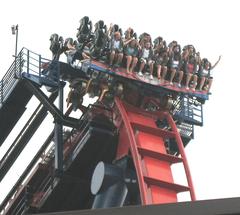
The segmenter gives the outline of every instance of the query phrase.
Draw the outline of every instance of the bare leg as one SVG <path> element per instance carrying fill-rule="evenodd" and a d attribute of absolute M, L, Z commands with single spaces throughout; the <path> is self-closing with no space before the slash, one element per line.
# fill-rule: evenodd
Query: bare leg
<path fill-rule="evenodd" d="M 176 73 L 176 69 L 172 68 L 171 69 L 171 74 L 170 79 L 170 83 L 172 86 L 173 78 L 174 78 Z"/>
<path fill-rule="evenodd" d="M 180 85 L 182 81 L 183 77 L 183 71 L 179 71 L 179 79 L 178 84 Z"/>
<path fill-rule="evenodd" d="M 123 53 L 119 53 L 117 57 L 117 63 L 119 66 L 122 62 L 123 57 Z"/>
<path fill-rule="evenodd" d="M 133 57 L 132 64 L 131 69 L 130 67 L 130 71 L 131 73 L 134 69 L 138 61 L 138 58 L 137 57 Z"/>
<path fill-rule="evenodd" d="M 126 56 L 127 60 L 127 67 L 126 68 L 128 74 L 129 72 L 130 65 L 132 61 L 132 56 Z"/>
<path fill-rule="evenodd" d="M 157 75 L 158 79 L 161 79 L 161 65 L 157 65 Z"/>
<path fill-rule="evenodd" d="M 165 66 L 163 66 L 162 79 L 164 82 L 165 80 L 165 79 L 167 72 L 167 67 Z"/>
<path fill-rule="evenodd" d="M 200 83 L 199 90 L 202 90 L 202 88 L 205 82 L 206 78 L 204 77 L 202 77 Z"/>
<path fill-rule="evenodd" d="M 186 83 L 186 89 L 189 89 L 189 83 L 192 77 L 192 74 L 190 73 L 187 74 Z"/>
<path fill-rule="evenodd" d="M 208 79 L 208 92 L 209 92 L 212 85 L 213 79 L 211 78 L 212 79 Z"/>
<path fill-rule="evenodd" d="M 113 61 L 115 56 L 115 51 L 112 51 L 110 55 L 110 66 L 112 66 L 113 65 Z"/>
<path fill-rule="evenodd" d="M 142 71 L 145 65 L 145 62 L 141 62 L 139 72 L 143 72 Z"/>
<path fill-rule="evenodd" d="M 90 59 L 90 57 L 86 54 L 83 52 L 82 55 L 84 59 Z"/>
<path fill-rule="evenodd" d="M 149 64 L 150 72 L 151 77 L 153 74 L 153 63 L 152 60 Z"/>
<path fill-rule="evenodd" d="M 194 92 L 197 85 L 198 78 L 197 75 L 193 75 L 192 78 L 193 76 L 193 85 L 192 90 L 194 90 Z"/>

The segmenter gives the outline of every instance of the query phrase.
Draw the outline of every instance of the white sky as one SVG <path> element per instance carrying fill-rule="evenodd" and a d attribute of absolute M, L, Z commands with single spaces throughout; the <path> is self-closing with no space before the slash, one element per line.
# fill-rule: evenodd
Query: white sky
<path fill-rule="evenodd" d="M 14 24 L 19 24 L 19 38 L 18 49 L 25 47 L 47 58 L 51 58 L 51 53 L 49 49 L 49 38 L 52 33 L 57 33 L 65 38 L 70 37 L 75 38 L 80 18 L 87 14 L 94 23 L 101 19 L 108 25 L 112 22 L 120 25 L 124 30 L 128 27 L 133 27 L 137 33 L 147 32 L 151 34 L 153 38 L 160 35 L 168 42 L 176 40 L 182 45 L 193 44 L 203 57 L 207 57 L 213 64 L 222 54 L 222 60 L 214 71 L 214 82 L 212 88 L 212 94 L 204 106 L 204 126 L 195 129 L 195 139 L 187 146 L 186 151 L 195 187 L 197 199 L 223 198 L 240 196 L 240 174 L 239 170 L 240 160 L 240 142 L 238 137 L 240 125 L 238 84 L 239 85 L 240 76 L 238 63 L 240 49 L 239 40 L 240 36 L 239 25 L 240 16 L 239 11 L 239 1 L 235 0 L 172 0 L 158 1 L 154 0 L 142 1 L 116 1 L 98 0 L 80 1 L 70 0 L 66 1 L 60 0 L 43 1 L 24 0 L 18 1 L 0 1 L 0 25 L 1 29 L 0 38 L 1 43 L 0 60 L 0 78 L 4 75 L 12 62 L 15 46 L 15 38 L 11 33 L 10 27 Z M 3 181 L 0 185 L 1 192 L 9 184 Z"/>

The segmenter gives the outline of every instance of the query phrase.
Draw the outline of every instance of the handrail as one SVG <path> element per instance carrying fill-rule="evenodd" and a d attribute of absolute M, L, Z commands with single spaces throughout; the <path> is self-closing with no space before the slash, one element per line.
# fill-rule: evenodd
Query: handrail
<path fill-rule="evenodd" d="M 19 75 L 19 73 L 21 65 L 21 52 L 20 52 L 14 61 L 9 68 L 6 73 L 3 77 L 1 81 L 1 97 L 0 104 L 3 104 L 6 98 L 13 88 L 16 82 L 17 82 L 17 78 Z"/>
<path fill-rule="evenodd" d="M 2 104 L 3 105 L 6 100 L 13 89 L 16 83 L 21 79 L 23 71 L 24 72 L 28 74 L 35 74 L 41 77 L 42 69 L 43 71 L 42 65 L 47 64 L 51 61 L 50 60 L 42 57 L 42 56 L 23 47 L 5 74 L 0 81 L 0 108 Z"/>
<path fill-rule="evenodd" d="M 197 99 L 189 97 L 190 96 L 184 95 L 177 100 L 175 106 L 174 104 L 173 116 L 180 120 L 180 122 L 184 122 L 186 119 L 186 123 L 187 122 L 194 125 L 202 125 L 203 123 L 203 111 L 202 104 L 197 101 Z"/>

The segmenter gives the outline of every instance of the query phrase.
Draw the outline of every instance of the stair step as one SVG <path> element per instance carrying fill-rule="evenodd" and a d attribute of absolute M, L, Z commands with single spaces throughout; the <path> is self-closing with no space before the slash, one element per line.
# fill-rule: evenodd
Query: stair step
<path fill-rule="evenodd" d="M 182 158 L 181 158 L 167 154 L 153 151 L 145 148 L 143 148 L 139 146 L 138 147 L 139 153 L 144 156 L 148 156 L 159 160 L 165 161 L 171 163 L 178 163 L 183 161 Z"/>
<path fill-rule="evenodd" d="M 146 176 L 144 176 L 144 181 L 149 185 L 153 185 L 157 186 L 171 190 L 173 190 L 178 193 L 181 192 L 189 191 L 190 189 L 189 187 L 185 186 L 172 183 L 171 183 L 157 179 Z"/>
<path fill-rule="evenodd" d="M 175 137 L 175 133 L 171 131 L 165 130 L 159 128 L 149 127 L 150 126 L 140 124 L 135 122 L 131 122 L 132 127 L 140 131 L 151 134 L 157 136 L 158 136 L 162 138 L 173 138 Z"/>

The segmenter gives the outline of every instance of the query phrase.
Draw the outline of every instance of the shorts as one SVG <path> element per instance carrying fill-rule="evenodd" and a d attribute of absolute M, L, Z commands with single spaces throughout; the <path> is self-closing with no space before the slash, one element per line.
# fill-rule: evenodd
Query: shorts
<path fill-rule="evenodd" d="M 146 64 L 151 65 L 149 64 L 153 63 L 153 61 L 149 59 L 141 58 L 140 61 L 145 63 Z"/>
<path fill-rule="evenodd" d="M 116 54 L 123 53 L 123 50 L 116 49 L 112 49 L 111 52 L 115 51 Z"/>
<path fill-rule="evenodd" d="M 171 68 L 169 69 L 175 69 L 177 73 L 179 71 L 179 67 L 174 65 L 173 65 L 169 67 Z"/>
<path fill-rule="evenodd" d="M 156 65 L 167 66 L 167 62 L 165 61 L 161 61 L 163 60 L 156 59 L 155 61 Z"/>
<path fill-rule="evenodd" d="M 203 78 L 201 77 L 210 78 L 207 74 L 206 74 L 199 74 L 198 77 Z"/>

